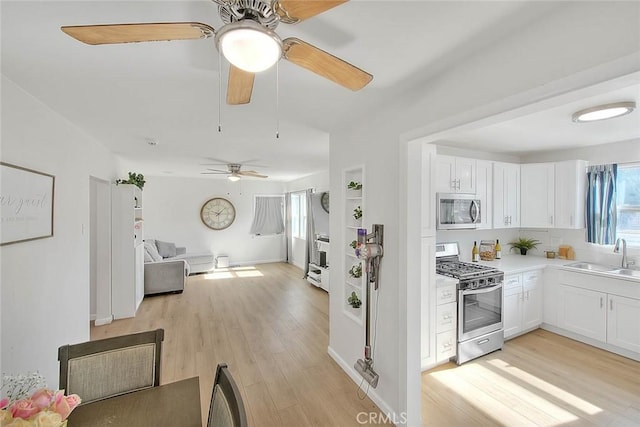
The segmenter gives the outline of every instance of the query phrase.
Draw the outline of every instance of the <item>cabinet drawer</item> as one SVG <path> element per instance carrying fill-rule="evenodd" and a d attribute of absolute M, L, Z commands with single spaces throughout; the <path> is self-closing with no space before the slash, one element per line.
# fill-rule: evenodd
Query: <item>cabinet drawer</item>
<path fill-rule="evenodd" d="M 447 285 L 436 289 L 436 305 L 444 304 L 456 301 L 456 285 Z"/>
<path fill-rule="evenodd" d="M 446 304 L 438 305 L 436 309 L 436 332 L 438 333 L 447 331 L 451 330 L 455 330 L 456 323 L 457 304 L 454 302 Z"/>
<path fill-rule="evenodd" d="M 444 332 L 436 334 L 436 362 L 440 362 L 448 359 L 456 355 L 456 330 Z"/>
<path fill-rule="evenodd" d="M 542 274 L 542 270 L 536 270 L 534 271 L 530 271 L 522 273 L 523 277 L 523 285 L 525 289 L 530 289 L 537 286 L 541 283 Z"/>
<path fill-rule="evenodd" d="M 520 274 L 515 274 L 517 275 L 511 275 L 505 276 L 504 281 L 504 286 L 503 286 L 505 290 L 515 288 L 521 287 L 522 283 Z"/>

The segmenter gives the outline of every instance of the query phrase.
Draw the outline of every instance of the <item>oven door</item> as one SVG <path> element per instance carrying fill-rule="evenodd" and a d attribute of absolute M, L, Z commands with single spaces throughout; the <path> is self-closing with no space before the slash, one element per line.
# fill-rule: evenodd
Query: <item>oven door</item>
<path fill-rule="evenodd" d="M 470 290 L 458 290 L 458 341 L 462 342 L 503 328 L 502 301 L 503 283 L 497 285 L 485 288 Z"/>
<path fill-rule="evenodd" d="M 437 193 L 437 229 L 441 229 L 445 230 L 452 229 L 475 229 L 477 223 L 481 221 L 481 209 L 480 200 L 476 198 L 475 194 L 463 194 Z"/>

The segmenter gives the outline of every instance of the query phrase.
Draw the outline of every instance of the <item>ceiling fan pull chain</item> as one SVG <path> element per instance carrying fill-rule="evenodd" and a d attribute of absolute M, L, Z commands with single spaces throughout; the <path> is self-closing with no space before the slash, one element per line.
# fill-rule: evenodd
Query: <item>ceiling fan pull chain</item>
<path fill-rule="evenodd" d="M 222 102 L 221 104 L 222 84 L 222 65 L 221 67 L 222 60 L 222 56 L 220 50 L 218 50 L 219 62 L 219 82 L 218 103 L 218 132 L 221 133 L 221 108 Z"/>
<path fill-rule="evenodd" d="M 279 63 L 280 62 L 276 63 L 276 139 L 279 139 Z"/>

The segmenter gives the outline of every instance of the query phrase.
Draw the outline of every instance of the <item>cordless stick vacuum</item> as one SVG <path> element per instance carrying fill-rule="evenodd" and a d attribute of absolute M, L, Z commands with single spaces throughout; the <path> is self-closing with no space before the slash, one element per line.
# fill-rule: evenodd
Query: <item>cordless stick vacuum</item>
<path fill-rule="evenodd" d="M 372 366 L 373 362 L 371 351 L 371 321 L 370 317 L 371 287 L 371 283 L 376 291 L 379 286 L 379 273 L 380 261 L 383 255 L 383 230 L 384 226 L 380 224 L 373 224 L 373 233 L 367 234 L 367 229 L 358 229 L 358 239 L 355 253 L 358 258 L 365 261 L 366 265 L 366 288 L 365 305 L 366 309 L 365 316 L 365 338 L 364 359 L 358 359 L 354 366 L 356 370 L 373 388 L 377 387 L 379 376 L 374 370 Z"/>

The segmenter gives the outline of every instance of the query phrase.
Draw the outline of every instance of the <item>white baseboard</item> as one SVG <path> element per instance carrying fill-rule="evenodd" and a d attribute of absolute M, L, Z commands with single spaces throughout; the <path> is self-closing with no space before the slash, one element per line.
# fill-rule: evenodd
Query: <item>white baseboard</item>
<path fill-rule="evenodd" d="M 90 321 L 94 321 L 96 320 L 96 316 L 95 314 L 91 314 L 90 317 Z"/>
<path fill-rule="evenodd" d="M 362 378 L 354 368 L 342 359 L 329 345 L 328 349 L 328 353 L 332 358 L 349 376 L 356 384 L 360 384 L 362 382 Z M 393 414 L 395 414 L 394 410 L 374 391 L 376 390 L 370 388 L 368 392 L 368 397 L 377 405 L 381 412 L 390 416 L 390 421 L 393 421 Z M 394 419 L 400 419 L 398 416 Z M 367 384 L 365 380 L 364 385 Z"/>
<path fill-rule="evenodd" d="M 286 260 L 284 259 L 272 259 L 270 260 L 261 260 L 251 261 L 235 262 L 231 262 L 234 260 L 230 260 L 230 268 L 237 266 L 247 266 L 259 264 L 275 263 L 286 262 Z"/>
<path fill-rule="evenodd" d="M 110 316 L 105 318 L 99 319 L 95 319 L 95 323 L 94 321 L 95 326 L 99 326 L 108 324 L 112 323 L 113 319 L 113 316 Z"/>

